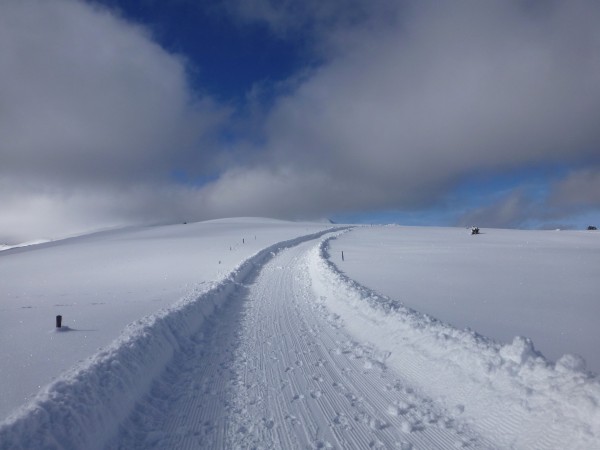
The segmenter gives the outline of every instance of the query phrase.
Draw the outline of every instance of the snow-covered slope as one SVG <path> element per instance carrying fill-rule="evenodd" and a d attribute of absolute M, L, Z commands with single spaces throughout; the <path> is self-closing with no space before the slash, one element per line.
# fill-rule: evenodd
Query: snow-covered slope
<path fill-rule="evenodd" d="M 329 228 L 324 224 L 293 223 L 267 219 L 238 218 L 189 224 L 114 230 L 58 241 L 7 250 L 0 253 L 0 312 L 2 319 L 0 330 L 0 420 L 13 410 L 29 400 L 45 385 L 78 362 L 93 354 L 116 339 L 128 324 L 170 305 L 180 299 L 193 297 L 206 290 L 209 283 L 221 280 L 243 261 L 268 245 Z M 55 332 L 55 317 L 58 313 L 63 316 L 64 332 Z"/>
<path fill-rule="evenodd" d="M 364 287 L 340 272 L 339 268 L 329 260 L 336 239 L 327 239 L 313 252 L 311 264 L 313 287 L 325 301 L 326 306 L 343 321 L 344 325 L 359 341 L 372 343 L 377 350 L 387 355 L 386 361 L 389 367 L 397 369 L 412 387 L 426 393 L 438 404 L 449 410 L 455 419 L 459 418 L 474 430 L 492 441 L 497 448 L 522 448 L 533 449 L 576 448 L 581 449 L 600 448 L 600 383 L 596 377 L 584 371 L 582 358 L 572 355 L 564 355 L 554 364 L 537 352 L 528 338 L 518 336 L 511 342 L 503 345 L 469 330 L 460 330 L 429 316 L 405 307 L 402 303 Z M 349 236 L 345 243 L 352 242 Z"/>
<path fill-rule="evenodd" d="M 8 250 L 14 248 L 26 247 L 46 243 L 51 241 L 48 239 L 37 239 L 39 240 L 29 241 L 14 245 L 0 244 L 0 251 L 3 251 Z"/>
<path fill-rule="evenodd" d="M 474 332 L 453 327 L 378 293 L 377 286 L 364 287 L 342 272 L 354 256 L 355 277 L 361 281 L 393 264 L 397 270 L 381 278 L 394 277 L 446 242 L 447 257 L 463 255 L 474 240 L 456 248 L 449 238 L 457 239 L 456 230 L 402 229 L 419 242 L 405 262 L 387 258 L 405 246 L 389 237 L 386 227 L 356 228 L 349 232 L 317 225 L 247 219 L 236 219 L 195 224 L 114 231 L 26 248 L 9 250 L 0 254 L 0 289 L 7 318 L 16 319 L 0 336 L 1 356 L 17 365 L 2 364 L 2 400 L 24 403 L 9 392 L 35 380 L 41 387 L 33 400 L 0 422 L 0 448 L 241 448 L 250 447 L 289 448 L 456 448 L 600 448 L 600 383 L 582 369 L 581 358 L 566 355 L 554 363 L 543 357 L 526 337 L 499 342 Z M 504 238 L 484 250 L 485 257 L 499 260 L 498 270 L 509 270 L 502 261 L 503 251 L 522 235 L 505 232 Z M 568 243 L 558 249 L 542 239 L 524 255 L 526 262 L 566 252 Z M 356 258 L 375 243 L 379 244 L 377 261 Z M 56 312 L 65 315 L 66 330 L 58 333 L 52 329 Z M 421 287 L 440 292 L 432 275 Z M 96 305 L 95 292 L 107 301 Z M 563 282 L 578 282 L 574 275 Z"/>
<path fill-rule="evenodd" d="M 466 327 L 500 342 L 509 343 L 516 336 L 527 336 L 547 358 L 555 361 L 567 352 L 584 356 L 590 370 L 600 374 L 600 325 L 600 233 L 581 231 L 537 231 L 484 229 L 480 235 L 471 235 L 466 229 L 377 226 L 356 229 L 331 242 L 331 259 L 347 276 L 367 287 L 402 302 L 409 307 L 461 328 Z M 344 262 L 340 257 L 344 250 Z"/>

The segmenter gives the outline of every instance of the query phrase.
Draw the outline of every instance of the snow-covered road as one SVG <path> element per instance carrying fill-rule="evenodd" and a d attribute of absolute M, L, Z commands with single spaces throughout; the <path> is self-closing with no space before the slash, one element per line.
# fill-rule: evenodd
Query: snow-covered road
<path fill-rule="evenodd" d="M 161 377 L 153 383 L 150 393 L 138 402 L 132 415 L 121 425 L 118 436 L 109 443 L 108 448 L 352 448 L 452 448 L 470 444 L 477 448 L 491 447 L 480 437 L 475 435 L 463 424 L 447 416 L 442 408 L 422 395 L 385 364 L 387 358 L 368 345 L 354 340 L 344 328 L 340 318 L 330 313 L 312 289 L 308 266 L 308 254 L 319 242 L 312 240 L 281 252 L 262 267 L 258 267 L 244 279 L 222 308 L 211 316 L 207 324 L 183 346 Z"/>

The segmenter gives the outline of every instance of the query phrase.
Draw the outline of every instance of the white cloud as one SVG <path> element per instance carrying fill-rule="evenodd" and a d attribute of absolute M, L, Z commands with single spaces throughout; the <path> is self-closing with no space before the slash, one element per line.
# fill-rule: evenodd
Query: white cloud
<path fill-rule="evenodd" d="M 167 183 L 172 170 L 182 167 L 201 172 L 204 165 L 209 165 L 213 156 L 199 144 L 209 144 L 211 134 L 227 113 L 208 98 L 200 98 L 192 93 L 187 82 L 185 61 L 168 53 L 155 43 L 146 29 L 127 22 L 108 11 L 85 2 L 72 0 L 5 0 L 0 3 L 0 133 L 0 182 L 12 190 L 0 193 L 4 205 L 11 204 L 14 209 L 4 209 L 0 223 L 0 235 L 22 234 L 25 227 L 42 232 L 48 228 L 59 229 L 62 216 L 65 230 L 73 229 L 76 223 L 95 223 L 97 227 L 112 219 L 107 200 L 129 204 L 128 198 L 112 197 L 116 187 L 124 190 Z M 92 202 L 97 202 L 95 215 L 85 207 L 84 195 Z M 165 206 L 156 204 L 154 209 L 159 210 Z M 72 196 L 81 198 L 72 202 Z"/>
<path fill-rule="evenodd" d="M 400 2 L 389 0 L 340 2 L 255 0 L 248 2 L 227 1 L 241 18 L 266 21 L 283 39 L 305 39 L 324 64 L 293 76 L 266 114 L 262 108 L 237 130 L 251 130 L 259 136 L 222 151 L 212 140 L 230 112 L 208 98 L 195 96 L 188 85 L 185 61 L 161 48 L 147 31 L 87 2 L 72 0 L 4 0 L 0 5 L 0 182 L 3 213 L 0 219 L 0 240 L 26 234 L 36 238 L 43 230 L 64 228 L 64 233 L 86 226 L 149 220 L 188 220 L 236 215 L 262 215 L 284 217 L 316 217 L 338 212 L 381 208 L 416 209 L 435 204 L 465 176 L 552 163 L 576 166 L 600 163 L 600 83 L 600 4 L 590 0 L 563 2 L 528 1 Z M 557 189 L 551 214 L 567 211 L 584 196 L 589 205 L 597 201 L 577 183 L 596 183 L 582 175 Z M 182 187 L 169 178 L 174 169 L 188 170 L 194 174 L 212 174 L 216 167 L 223 171 L 217 180 L 203 187 Z M 528 212 L 516 195 L 495 207 L 497 223 L 516 223 L 520 210 Z"/>

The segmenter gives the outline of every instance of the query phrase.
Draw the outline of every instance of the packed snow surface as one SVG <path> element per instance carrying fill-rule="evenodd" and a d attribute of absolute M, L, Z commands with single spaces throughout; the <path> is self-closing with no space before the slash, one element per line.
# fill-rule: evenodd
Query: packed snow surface
<path fill-rule="evenodd" d="M 525 336 L 532 339 L 537 349 L 550 359 L 556 361 L 565 353 L 582 355 L 590 370 L 600 374 L 600 325 L 600 233 L 584 231 L 540 231 L 483 229 L 479 235 L 471 235 L 467 230 L 456 228 L 427 228 L 388 226 L 359 228 L 331 242 L 331 259 L 348 277 L 379 293 L 401 301 L 407 306 L 460 328 L 468 328 L 502 342 L 511 342 L 515 336 Z M 340 257 L 344 250 L 344 262 Z"/>
<path fill-rule="evenodd" d="M 398 300 L 379 294 L 347 277 L 330 259 L 334 239 L 327 239 L 313 255 L 311 270 L 314 289 L 324 298 L 329 309 L 344 320 L 345 327 L 362 342 L 374 342 L 378 349 L 388 355 L 387 365 L 400 371 L 409 385 L 416 389 L 423 389 L 437 403 L 443 405 L 464 421 L 470 428 L 491 440 L 494 448 L 576 448 L 581 449 L 600 448 L 600 384 L 596 376 L 584 370 L 585 364 L 581 357 L 567 353 L 553 363 L 537 351 L 529 338 L 517 336 L 511 342 L 503 344 L 469 330 L 458 329 L 405 306 Z"/>
<path fill-rule="evenodd" d="M 385 227 L 336 229 L 322 225 L 241 219 L 218 222 L 115 231 L 26 248 L 9 250 L 0 255 L 0 293 L 12 308 L 5 308 L 10 316 L 28 311 L 35 319 L 11 330 L 18 334 L 7 347 L 3 334 L 0 351 L 14 362 L 27 361 L 41 388 L 16 401 L 0 423 L 0 449 L 39 448 L 154 448 L 160 449 L 199 448 L 600 448 L 600 385 L 596 377 L 584 370 L 582 358 L 568 354 L 553 362 L 537 351 L 529 337 L 493 338 L 438 320 L 406 302 L 405 295 L 384 296 L 368 278 L 385 259 L 344 266 L 373 240 L 393 253 L 399 245 Z M 414 232 L 415 239 L 434 241 L 455 238 L 454 230 L 396 228 L 397 232 Z M 68 323 L 67 333 L 51 329 L 56 312 L 78 319 Z M 69 309 L 55 306 L 57 291 L 78 299 Z M 2 403 L 10 389 L 20 390 L 21 379 L 2 380 Z M 115 294 L 103 305 L 88 305 L 93 293 Z M 423 289 L 439 292 L 432 275 Z M 488 256 L 501 252 L 502 242 L 487 249 Z M 3 378 L 16 369 L 2 362 Z M 398 270 L 409 270 L 411 263 L 395 261 Z M 58 354 L 62 359 L 47 366 L 46 358 Z M 503 244 L 511 246 L 516 238 L 506 235 Z M 14 292 L 27 292 L 25 303 Z M 44 277 L 37 281 L 33 275 L 37 269 Z M 63 284 L 47 280 L 68 280 Z"/>

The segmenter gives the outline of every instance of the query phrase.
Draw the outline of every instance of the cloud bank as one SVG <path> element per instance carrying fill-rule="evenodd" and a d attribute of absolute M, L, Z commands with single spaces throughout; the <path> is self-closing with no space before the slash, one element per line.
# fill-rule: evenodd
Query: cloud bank
<path fill-rule="evenodd" d="M 127 22 L 110 12 L 87 3 L 70 0 L 5 0 L 0 5 L 0 97 L 2 104 L 0 108 L 0 201 L 3 210 L 0 221 L 0 239 L 18 239 L 22 235 L 38 232 L 63 233 L 85 227 L 127 222 L 131 218 L 121 212 L 139 204 L 139 190 L 166 190 L 171 171 L 179 167 L 206 167 L 214 157 L 202 147 L 207 146 L 215 129 L 228 113 L 210 100 L 193 94 L 189 88 L 184 60 L 165 51 L 153 41 L 147 30 Z M 153 209 L 160 211 L 166 204 L 156 202 Z"/>
<path fill-rule="evenodd" d="M 599 164 L 600 134 L 596 121 L 600 110 L 600 53 L 599 4 L 587 1 L 563 2 L 413 2 L 394 9 L 387 4 L 385 21 L 375 10 L 371 19 L 351 29 L 335 30 L 335 36 L 328 40 L 332 57 L 287 96 L 279 100 L 266 121 L 268 161 L 276 165 L 290 165 L 300 181 L 305 172 L 322 181 L 313 202 L 323 210 L 378 207 L 418 208 L 438 200 L 465 177 L 481 172 L 508 171 L 541 164 Z M 285 9 L 264 16 L 275 28 L 286 25 Z"/>
<path fill-rule="evenodd" d="M 240 112 L 191 90 L 185 57 L 169 53 L 156 42 L 150 30 L 125 20 L 113 11 L 78 0 L 4 0 L 0 5 L 0 194 L 0 241 L 12 241 L 139 221 L 188 220 L 239 215 L 260 215 L 287 218 L 317 217 L 336 213 L 382 209 L 417 210 L 438 204 L 466 178 L 479 173 L 501 173 L 541 165 L 562 165 L 573 169 L 566 178 L 552 185 L 542 207 L 528 209 L 518 186 L 504 201 L 479 207 L 495 225 L 517 226 L 532 214 L 559 216 L 600 206 L 598 182 L 600 170 L 600 83 L 600 4 L 590 0 L 563 2 L 521 1 L 464 2 L 330 1 L 225 1 L 226 10 L 243 24 L 260 22 L 270 27 L 278 39 L 303 39 L 321 63 L 294 75 L 283 88 L 260 83 L 261 89 L 272 89 L 276 96 L 269 105 Z M 185 182 L 173 174 L 182 173 L 213 180 L 203 184 Z M 222 129 L 237 130 L 235 140 L 224 145 L 219 138 Z"/>

